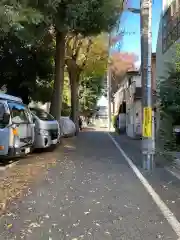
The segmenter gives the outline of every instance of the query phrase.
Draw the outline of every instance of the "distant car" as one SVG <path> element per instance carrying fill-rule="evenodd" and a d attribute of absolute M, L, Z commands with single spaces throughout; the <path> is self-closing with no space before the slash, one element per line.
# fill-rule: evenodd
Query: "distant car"
<path fill-rule="evenodd" d="M 61 136 L 67 137 L 74 136 L 76 132 L 76 128 L 74 123 L 69 117 L 63 116 L 61 118 L 60 116 L 59 124 L 60 126 Z"/>
<path fill-rule="evenodd" d="M 58 121 L 55 120 L 53 116 L 41 109 L 37 108 L 30 108 L 31 111 L 33 116 L 33 120 L 35 124 L 35 133 L 34 148 L 47 148 L 51 146 L 51 145 L 55 145 L 59 142 L 60 136 L 60 130 Z"/>

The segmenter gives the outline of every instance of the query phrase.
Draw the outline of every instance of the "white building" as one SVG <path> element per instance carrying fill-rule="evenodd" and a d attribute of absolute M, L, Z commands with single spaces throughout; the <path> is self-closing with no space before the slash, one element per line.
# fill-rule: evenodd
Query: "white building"
<path fill-rule="evenodd" d="M 140 71 L 134 70 L 132 71 L 128 71 L 125 76 L 121 80 L 118 85 L 118 89 L 114 95 L 115 115 L 119 115 L 120 117 L 120 124 L 119 128 L 121 129 L 121 127 L 124 123 L 125 121 L 125 130 L 127 135 L 132 138 L 140 137 L 142 134 L 142 81 Z M 155 107 L 156 97 L 156 77 L 155 73 L 156 69 L 156 55 L 154 52 L 152 55 L 152 77 L 151 81 L 152 85 L 152 98 L 154 107 Z"/>
<path fill-rule="evenodd" d="M 120 130 L 122 130 L 121 128 L 125 129 L 126 133 L 128 136 L 133 138 L 137 136 L 141 135 L 141 114 L 142 110 L 141 105 L 142 94 L 141 87 L 141 77 L 139 71 L 129 71 L 127 73 L 119 84 L 119 87 L 117 91 L 114 95 L 115 115 L 119 115 L 119 126 Z"/>
<path fill-rule="evenodd" d="M 128 88 L 126 88 L 126 98 L 125 96 L 126 102 L 126 132 L 129 137 L 135 138 L 139 136 L 141 136 L 142 122 L 142 91 L 141 76 L 139 72 L 140 71 L 131 71 L 133 72 L 128 72 L 126 75 L 126 80 L 128 84 Z"/>
<path fill-rule="evenodd" d="M 157 43 L 156 56 L 156 75 L 157 83 L 159 83 L 164 77 L 167 78 L 168 74 L 168 63 L 174 63 L 176 60 L 176 43 L 180 43 L 180 0 L 163 0 L 162 10 L 162 14 L 159 26 L 159 30 Z"/>

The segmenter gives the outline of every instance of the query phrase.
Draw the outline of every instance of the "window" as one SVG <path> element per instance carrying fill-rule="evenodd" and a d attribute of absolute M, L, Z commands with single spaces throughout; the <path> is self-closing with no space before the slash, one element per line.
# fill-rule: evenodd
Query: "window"
<path fill-rule="evenodd" d="M 5 110 L 5 108 L 3 103 L 0 103 L 0 128 L 4 128 L 5 127 L 5 123 L 4 125 L 3 121 Z"/>
<path fill-rule="evenodd" d="M 167 51 L 170 46 L 179 38 L 180 38 L 180 33 L 179 29 L 178 24 L 180 21 L 180 0 L 178 0 L 179 2 L 177 6 L 176 4 L 177 0 L 173 0 L 171 4 L 166 12 L 163 17 L 162 22 L 162 36 L 163 34 L 162 41 L 162 49 L 163 53 Z"/>
<path fill-rule="evenodd" d="M 34 108 L 29 109 L 33 112 L 32 113 L 36 115 L 40 120 L 49 121 L 53 121 L 54 119 L 54 117 L 43 110 L 42 109 Z"/>
<path fill-rule="evenodd" d="M 8 104 L 10 109 L 11 119 L 12 119 L 12 123 L 18 123 L 16 124 L 25 123 L 29 123 L 29 120 L 27 110 L 25 106 L 21 104 L 12 102 L 9 102 Z"/>

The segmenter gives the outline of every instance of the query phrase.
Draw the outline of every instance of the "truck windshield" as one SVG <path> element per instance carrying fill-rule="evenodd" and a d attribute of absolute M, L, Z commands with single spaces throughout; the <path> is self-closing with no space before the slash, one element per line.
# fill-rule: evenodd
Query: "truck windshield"
<path fill-rule="evenodd" d="M 54 117 L 46 112 L 44 110 L 40 109 L 31 108 L 30 111 L 31 109 L 32 113 L 34 113 L 40 120 L 49 121 L 53 121 L 54 119 Z"/>
<path fill-rule="evenodd" d="M 8 102 L 8 103 L 10 109 L 12 121 L 12 123 L 29 123 L 29 118 L 28 114 L 27 109 L 23 104 L 14 102 Z"/>

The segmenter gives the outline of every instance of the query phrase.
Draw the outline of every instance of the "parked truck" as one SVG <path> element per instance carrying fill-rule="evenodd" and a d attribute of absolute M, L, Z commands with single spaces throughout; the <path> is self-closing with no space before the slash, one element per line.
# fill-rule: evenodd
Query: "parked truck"
<path fill-rule="evenodd" d="M 51 115 L 40 109 L 33 108 L 30 110 L 23 102 L 21 98 L 16 97 L 6 94 L 0 93 L 0 158 L 3 159 L 7 157 L 14 157 L 29 154 L 34 148 L 45 148 L 55 145 L 59 142 L 60 138 L 60 131 L 59 124 Z"/>
<path fill-rule="evenodd" d="M 22 99 L 12 96 L 6 94 L 0 93 L 0 157 L 11 157 L 18 156 L 30 153 L 32 149 L 34 142 L 34 129 L 35 125 L 33 122 L 32 114 L 26 105 L 24 105 Z"/>

